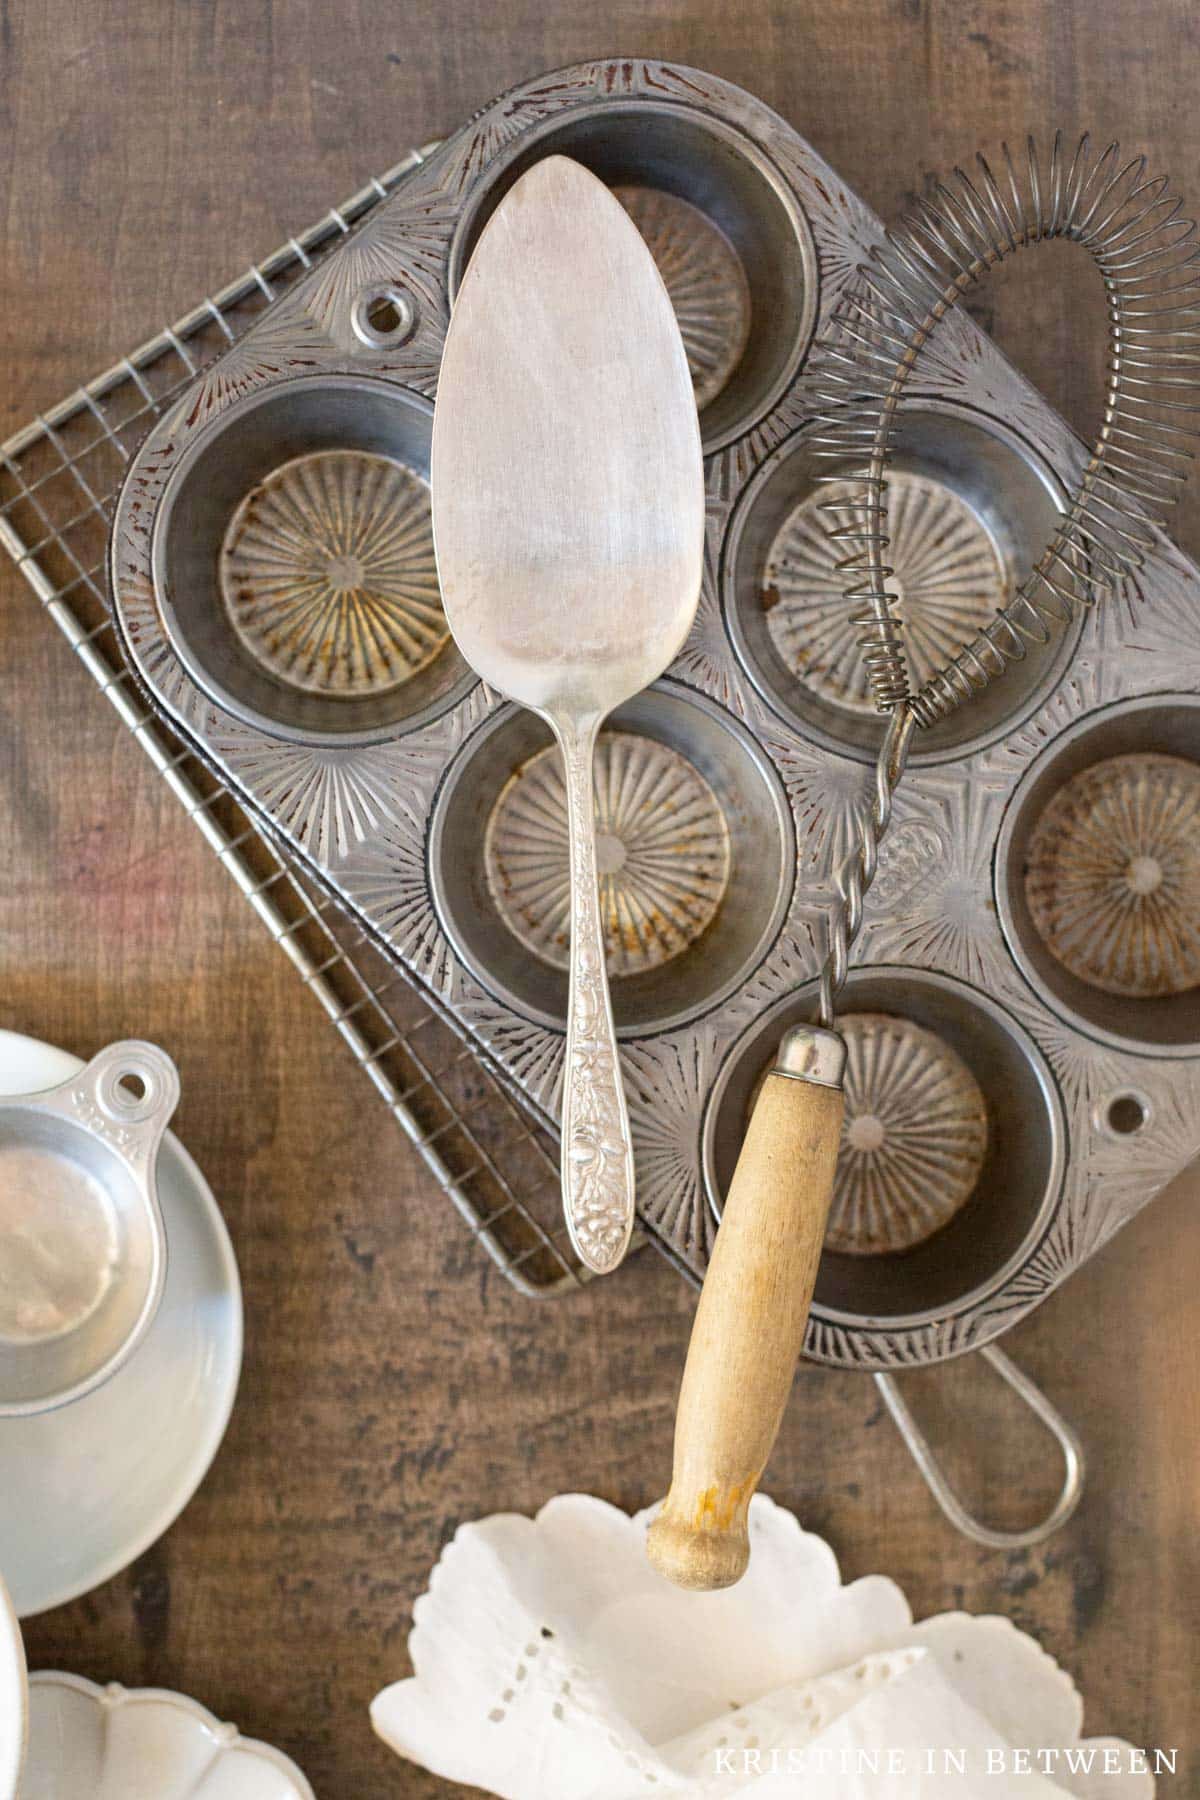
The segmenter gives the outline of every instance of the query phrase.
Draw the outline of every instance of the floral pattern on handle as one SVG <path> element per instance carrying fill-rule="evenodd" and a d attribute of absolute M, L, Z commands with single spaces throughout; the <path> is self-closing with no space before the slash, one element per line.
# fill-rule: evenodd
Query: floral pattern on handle
<path fill-rule="evenodd" d="M 563 1083 L 562 1138 L 562 1189 L 565 1216 L 572 1243 L 586 1266 L 597 1273 L 609 1273 L 620 1264 L 627 1248 L 634 1220 L 634 1173 L 631 1141 L 608 986 L 598 891 L 592 782 L 594 749 L 600 722 L 598 716 L 577 727 L 556 727 L 565 766 L 572 878 L 569 1009 Z"/>

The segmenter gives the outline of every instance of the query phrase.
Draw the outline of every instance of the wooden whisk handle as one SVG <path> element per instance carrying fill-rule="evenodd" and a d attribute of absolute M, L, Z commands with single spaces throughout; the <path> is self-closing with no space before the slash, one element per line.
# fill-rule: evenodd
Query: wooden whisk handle
<path fill-rule="evenodd" d="M 787 1034 L 776 1066 L 763 1083 L 734 1173 L 696 1313 L 678 1404 L 671 1489 L 649 1532 L 648 1553 L 655 1568 L 682 1587 L 717 1589 L 738 1581 L 748 1564 L 747 1510 L 778 1433 L 801 1349 L 827 1221 L 843 1114 L 844 1043 L 834 1032 L 806 1028 Z"/>

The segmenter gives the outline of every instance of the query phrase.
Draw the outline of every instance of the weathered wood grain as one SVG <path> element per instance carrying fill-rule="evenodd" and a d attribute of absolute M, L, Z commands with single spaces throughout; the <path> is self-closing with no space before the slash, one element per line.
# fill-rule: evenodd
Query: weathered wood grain
<path fill-rule="evenodd" d="M 87 1053 L 123 1033 L 157 1037 L 178 1058 L 185 1088 L 179 1126 L 226 1210 L 245 1278 L 249 1334 L 240 1405 L 212 1474 L 177 1526 L 123 1578 L 28 1627 L 31 1665 L 180 1688 L 296 1754 L 325 1800 L 445 1796 L 456 1790 L 398 1765 L 372 1738 L 365 1708 L 376 1688 L 403 1671 L 411 1600 L 457 1521 L 581 1486 L 633 1507 L 659 1495 L 668 1479 L 674 1401 L 693 1297 L 652 1254 L 578 1300 L 536 1307 L 509 1292 L 439 1198 L 285 963 L 5 562 L 0 579 L 0 1022 Z M 0 0 L 0 436 L 416 143 L 446 130 L 511 80 L 613 47 L 690 61 L 752 88 L 792 120 L 884 216 L 974 145 L 1058 123 L 1143 145 L 1200 199 L 1200 118 L 1193 103 L 1200 16 L 1186 1 L 831 0 L 821 9 L 775 0 L 619 0 L 601 11 L 589 0 L 461 0 L 434 10 L 405 0 L 202 0 L 168 7 L 159 0 Z M 902 1582 L 918 1609 L 1004 1610 L 1037 1633 L 1083 1685 L 1093 1726 L 1166 1745 L 1194 1739 L 1194 1652 L 1200 1629 L 1200 1407 L 1194 1373 L 1200 1330 L 1200 1183 L 1193 1177 L 1139 1220 L 1009 1342 L 1083 1432 L 1092 1464 L 1079 1517 L 1044 1551 L 1007 1558 L 968 1547 L 939 1519 L 866 1379 L 804 1369 L 765 1485 L 835 1543 L 848 1575 L 883 1568 Z M 1040 1510 L 1056 1482 L 1026 1424 L 969 1364 L 914 1379 L 915 1403 L 970 1493 L 1008 1522 Z M 986 321 L 1056 402 L 1086 428 L 1100 373 L 1089 308 L 1069 269 L 1055 290 L 1042 260 L 986 294 Z M 1184 547 L 1200 552 L 1200 510 L 1181 518 Z"/>

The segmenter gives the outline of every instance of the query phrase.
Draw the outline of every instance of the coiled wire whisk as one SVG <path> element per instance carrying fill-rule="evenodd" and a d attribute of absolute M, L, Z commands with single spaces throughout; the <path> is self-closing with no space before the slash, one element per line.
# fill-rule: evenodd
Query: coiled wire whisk
<path fill-rule="evenodd" d="M 1200 245 L 1166 176 L 1150 176 L 1144 156 L 1123 162 L 1115 142 L 1095 157 L 1086 134 L 1069 156 L 1058 134 L 1045 167 L 1031 138 L 1021 160 L 1002 145 L 997 173 L 980 153 L 973 178 L 959 168 L 889 231 L 843 295 L 809 363 L 809 383 L 816 402 L 812 444 L 842 496 L 822 503 L 876 705 L 891 718 L 877 758 L 874 803 L 841 870 L 820 994 L 821 1021 L 829 1026 L 842 984 L 915 726 L 930 727 L 971 697 L 1141 565 L 1188 471 L 1200 414 Z M 887 473 L 905 389 L 924 349 L 950 310 L 988 271 L 1023 247 L 1058 239 L 1079 243 L 1093 256 L 1105 287 L 1108 327 L 1106 382 L 1101 427 L 1056 533 L 1011 600 L 914 694 L 887 563 Z"/>

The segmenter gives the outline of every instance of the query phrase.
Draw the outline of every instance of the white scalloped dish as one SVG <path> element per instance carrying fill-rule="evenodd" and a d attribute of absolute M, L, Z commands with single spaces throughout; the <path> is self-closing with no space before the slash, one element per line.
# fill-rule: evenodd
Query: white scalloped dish
<path fill-rule="evenodd" d="M 29 1752 L 19 1800 L 315 1800 L 312 1788 L 295 1764 L 280 1752 L 259 1741 L 243 1738 L 233 1726 L 220 1722 L 194 1700 L 161 1689 L 127 1690 L 115 1683 L 103 1689 L 85 1678 L 46 1670 L 29 1677 Z"/>

